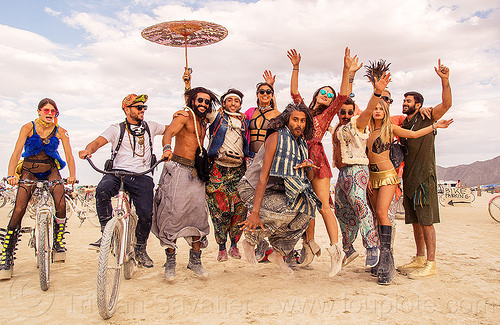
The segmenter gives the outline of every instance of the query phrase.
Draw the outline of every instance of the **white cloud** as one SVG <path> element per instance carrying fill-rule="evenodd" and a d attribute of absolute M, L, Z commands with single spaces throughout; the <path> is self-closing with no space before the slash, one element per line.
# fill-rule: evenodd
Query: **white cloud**
<path fill-rule="evenodd" d="M 146 27 L 164 21 L 187 19 L 212 21 L 224 25 L 229 31 L 229 37 L 218 43 L 204 48 L 188 48 L 189 63 L 193 70 L 193 85 L 204 85 L 220 94 L 232 86 L 245 92 L 244 108 L 255 104 L 254 88 L 266 68 L 277 74 L 276 88 L 281 110 L 289 101 L 289 81 L 291 70 L 286 51 L 294 47 L 302 53 L 299 87 L 307 103 L 318 86 L 330 84 L 338 89 L 344 48 L 348 45 L 366 63 L 383 57 L 392 63 L 393 82 L 389 85 L 395 100 L 391 112 L 399 114 L 403 92 L 416 89 L 424 95 L 426 104 L 433 105 L 439 103 L 441 95 L 440 81 L 433 69 L 439 57 L 451 70 L 451 82 L 454 104 L 448 115 L 455 118 L 455 125 L 440 133 L 437 141 L 438 163 L 448 166 L 491 158 L 500 154 L 496 129 L 500 121 L 498 110 L 500 104 L 499 23 L 500 19 L 497 1 L 470 2 L 445 0 L 437 1 L 334 1 L 264 0 L 253 3 L 242 3 L 234 1 L 171 1 L 137 0 L 121 6 L 111 15 L 89 9 L 84 12 L 61 12 L 47 7 L 44 12 L 60 19 L 71 28 L 81 29 L 87 37 L 74 47 L 54 43 L 35 33 L 0 25 L 0 66 L 4 77 L 0 82 L 0 116 L 5 122 L 0 149 L 7 157 L 12 150 L 20 125 L 34 118 L 36 105 L 42 97 L 53 97 L 61 109 L 61 123 L 70 131 L 75 154 L 110 124 L 124 118 L 120 108 L 121 99 L 129 92 L 150 94 L 148 117 L 169 124 L 172 115 L 182 104 L 184 49 L 163 46 L 144 40 L 139 33 Z M 361 108 L 366 105 L 371 89 L 360 70 L 355 82 L 356 100 Z M 0 162 L 0 169 L 6 171 L 6 160 Z M 473 144 L 476 136 L 481 139 L 480 144 Z"/>

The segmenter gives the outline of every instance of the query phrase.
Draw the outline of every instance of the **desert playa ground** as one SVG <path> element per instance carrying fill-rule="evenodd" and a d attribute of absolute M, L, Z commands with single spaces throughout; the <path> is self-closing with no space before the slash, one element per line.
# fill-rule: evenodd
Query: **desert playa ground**
<path fill-rule="evenodd" d="M 177 277 L 172 284 L 163 279 L 164 252 L 153 234 L 149 241 L 149 251 L 156 264 L 152 269 L 137 269 L 133 279 L 123 280 L 116 314 L 109 321 L 103 321 L 98 314 L 96 302 L 96 279 L 97 253 L 86 248 L 88 243 L 97 239 L 99 230 L 86 221 L 79 229 L 79 222 L 75 216 L 69 220 L 70 233 L 67 237 L 68 257 L 65 264 L 52 264 L 50 289 L 43 293 L 40 288 L 33 250 L 27 246 L 29 235 L 24 234 L 18 248 L 14 276 L 11 280 L 0 282 L 0 324 L 133 324 L 137 323 L 160 324 L 168 323 L 221 324 L 328 324 L 336 323 L 447 324 L 451 323 L 488 324 L 498 323 L 500 316 L 500 225 L 488 216 L 487 204 L 492 195 L 484 193 L 469 206 L 441 208 L 442 223 L 436 226 L 438 243 L 437 259 L 439 275 L 420 280 L 411 280 L 399 273 L 391 286 L 381 286 L 364 270 L 364 255 L 342 270 L 337 277 L 328 278 L 329 257 L 326 251 L 307 268 L 296 268 L 293 276 L 281 274 L 275 265 L 268 263 L 251 266 L 244 261 L 231 259 L 223 264 L 216 261 L 217 246 L 211 233 L 209 246 L 203 253 L 203 262 L 210 275 L 206 280 L 196 278 L 186 267 L 188 256 L 188 247 L 184 241 L 179 242 Z M 398 218 L 395 248 L 396 265 L 406 262 L 414 252 L 411 226 L 406 225 Z M 320 220 L 317 224 L 317 242 L 324 247 L 328 244 L 323 224 Z M 5 227 L 10 206 L 0 209 L 0 224 Z M 359 237 L 355 246 L 359 252 L 365 253 Z M 31 225 L 32 219 L 23 220 L 23 226 Z"/>

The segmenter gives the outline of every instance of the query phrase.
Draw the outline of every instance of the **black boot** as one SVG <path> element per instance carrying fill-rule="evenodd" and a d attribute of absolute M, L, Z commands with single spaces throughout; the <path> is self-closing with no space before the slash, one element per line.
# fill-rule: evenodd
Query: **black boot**
<path fill-rule="evenodd" d="M 207 272 L 203 267 L 201 261 L 201 251 L 196 252 L 191 249 L 190 248 L 189 260 L 189 264 L 188 262 L 187 268 L 191 270 L 197 275 L 203 277 L 208 277 L 208 273 Z"/>
<path fill-rule="evenodd" d="M 16 248 L 17 243 L 20 236 L 20 228 L 9 228 L 8 226 L 7 230 L 3 229 L 0 229 L 0 238 L 2 241 L 1 247 L 0 264 L 0 279 L 9 279 L 12 277 L 14 264 L 14 255 Z"/>
<path fill-rule="evenodd" d="M 379 236 L 381 244 L 381 250 L 377 276 L 378 276 L 378 284 L 385 285 L 389 285 L 393 281 L 395 274 L 394 258 L 392 253 L 391 248 L 392 226 L 388 226 L 381 225 L 379 228 Z"/>
<path fill-rule="evenodd" d="M 55 218 L 53 224 L 53 243 L 52 262 L 65 262 L 66 257 L 66 253 L 65 242 L 63 241 L 65 232 L 66 220 L 68 219 L 61 219 Z"/>
<path fill-rule="evenodd" d="M 166 256 L 166 261 L 164 265 L 164 277 L 169 281 L 173 281 L 175 277 L 176 257 L 175 249 L 173 253 L 169 253 L 167 249 L 165 250 Z"/>
<path fill-rule="evenodd" d="M 97 249 L 95 250 L 99 251 L 102 238 L 102 233 L 104 232 L 105 226 L 101 226 L 101 237 L 96 241 L 89 244 L 89 249 Z"/>
<path fill-rule="evenodd" d="M 151 268 L 154 266 L 153 260 L 148 256 L 146 249 L 146 244 L 136 244 L 134 248 L 135 255 L 135 259 L 138 264 L 144 266 L 142 267 Z"/>

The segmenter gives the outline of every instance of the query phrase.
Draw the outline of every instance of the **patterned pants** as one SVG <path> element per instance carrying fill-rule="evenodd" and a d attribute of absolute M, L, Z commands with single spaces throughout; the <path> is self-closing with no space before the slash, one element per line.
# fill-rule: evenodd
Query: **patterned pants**
<path fill-rule="evenodd" d="M 225 167 L 214 163 L 210 173 L 210 178 L 206 185 L 206 199 L 213 224 L 216 242 L 219 244 L 226 244 L 228 235 L 231 242 L 235 244 L 239 241 L 242 232 L 238 223 L 244 221 L 247 213 L 247 209 L 244 203 L 241 199 L 238 193 L 237 186 L 239 181 L 243 176 L 245 172 L 245 166 L 244 164 L 239 167 Z"/>
<path fill-rule="evenodd" d="M 358 230 L 360 230 L 364 247 L 369 248 L 377 246 L 378 235 L 374 227 L 373 216 L 367 201 L 366 190 L 369 179 L 368 165 L 349 165 L 340 169 L 338 179 L 335 190 L 335 210 L 340 226 L 342 233 L 343 248 L 346 250 L 353 244 L 357 236 Z"/>
<path fill-rule="evenodd" d="M 245 238 L 250 244 L 256 245 L 267 237 L 269 242 L 274 249 L 284 256 L 287 256 L 294 248 L 297 242 L 302 236 L 310 222 L 311 217 L 297 211 L 288 209 L 284 187 L 278 188 L 272 188 L 266 189 L 262 202 L 259 215 L 265 229 L 257 229 L 255 233 L 245 232 Z M 252 209 L 253 205 L 255 190 L 244 178 L 239 184 L 238 188 L 242 199 L 247 203 L 249 209 Z"/>

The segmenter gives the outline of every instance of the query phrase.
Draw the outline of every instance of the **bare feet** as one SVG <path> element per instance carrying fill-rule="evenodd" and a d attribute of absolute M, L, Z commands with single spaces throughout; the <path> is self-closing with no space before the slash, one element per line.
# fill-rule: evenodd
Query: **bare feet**
<path fill-rule="evenodd" d="M 255 254 L 255 246 L 251 244 L 245 239 L 242 242 L 243 252 L 244 250 L 244 256 L 247 261 L 251 264 L 257 264 L 257 262 Z"/>
<path fill-rule="evenodd" d="M 273 252 L 268 256 L 268 260 L 273 263 L 277 264 L 281 269 L 284 272 L 288 274 L 293 274 L 293 270 L 284 262 L 283 257 L 282 255 L 275 250 L 273 250 Z"/>

